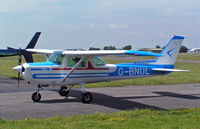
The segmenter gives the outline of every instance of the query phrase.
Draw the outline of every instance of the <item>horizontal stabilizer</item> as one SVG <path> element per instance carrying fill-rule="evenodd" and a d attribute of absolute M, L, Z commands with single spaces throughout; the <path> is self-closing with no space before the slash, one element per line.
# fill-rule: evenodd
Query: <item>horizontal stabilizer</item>
<path fill-rule="evenodd" d="M 156 71 L 161 71 L 174 72 L 189 72 L 189 70 L 184 70 L 178 69 L 174 69 L 160 68 L 154 68 L 151 70 Z"/>

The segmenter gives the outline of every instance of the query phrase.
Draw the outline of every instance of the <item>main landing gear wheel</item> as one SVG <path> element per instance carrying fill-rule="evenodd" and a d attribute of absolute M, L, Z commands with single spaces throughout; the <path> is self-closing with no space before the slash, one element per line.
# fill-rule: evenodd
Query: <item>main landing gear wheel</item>
<path fill-rule="evenodd" d="M 64 86 L 62 86 L 59 91 L 59 95 L 62 96 L 67 96 L 69 93 L 68 87 Z"/>
<path fill-rule="evenodd" d="M 84 103 L 91 103 L 92 101 L 92 96 L 90 92 L 88 92 L 80 94 L 82 95 L 81 101 Z"/>
<path fill-rule="evenodd" d="M 32 94 L 32 100 L 35 102 L 39 102 L 41 99 L 41 94 L 37 92 L 36 92 Z"/>

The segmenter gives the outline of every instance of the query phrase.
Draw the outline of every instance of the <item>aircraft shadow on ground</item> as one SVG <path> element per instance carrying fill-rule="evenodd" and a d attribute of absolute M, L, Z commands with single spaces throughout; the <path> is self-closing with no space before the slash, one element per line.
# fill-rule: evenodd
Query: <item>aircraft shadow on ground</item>
<path fill-rule="evenodd" d="M 154 106 L 141 103 L 128 100 L 129 99 L 133 99 L 148 98 L 165 97 L 172 97 L 186 99 L 195 100 L 200 99 L 200 97 L 194 96 L 196 95 L 200 95 L 200 94 L 196 94 L 188 95 L 190 94 L 184 95 L 186 94 L 181 94 L 177 93 L 160 91 L 161 92 L 152 92 L 152 93 L 160 95 L 161 96 L 133 96 L 119 97 L 115 97 L 108 95 L 100 93 L 92 92 L 93 98 L 94 99 L 92 103 L 93 104 L 95 104 L 107 107 L 114 109 L 122 110 L 137 109 L 147 109 L 162 110 L 166 110 L 166 109 Z M 81 91 L 76 90 L 72 90 L 69 95 L 69 96 L 74 97 L 76 98 L 70 99 L 72 98 L 68 99 L 67 98 L 63 99 L 46 100 L 42 100 L 41 103 L 46 103 L 44 104 L 53 103 L 77 102 L 81 102 L 80 99 L 81 99 L 80 97 Z"/>
<path fill-rule="evenodd" d="M 110 96 L 105 94 L 92 92 L 93 98 L 93 102 L 91 104 L 101 105 L 102 106 L 108 107 L 114 109 L 122 110 L 139 109 L 150 109 L 161 110 L 165 110 L 165 109 L 158 107 L 141 103 L 128 100 L 126 99 L 135 99 L 139 97 L 129 96 L 131 97 L 116 97 Z M 71 97 L 75 97 L 75 99 L 73 98 L 72 100 L 71 98 L 67 99 L 66 98 L 62 99 L 46 100 L 41 100 L 40 104 L 41 103 L 47 104 L 52 103 L 57 103 L 74 102 L 81 102 L 80 100 L 81 95 L 81 91 L 75 90 L 71 90 L 69 96 Z M 145 98 L 156 97 L 158 96 L 144 96 L 140 98 Z"/>
<path fill-rule="evenodd" d="M 188 95 L 176 93 L 170 92 L 154 92 L 152 93 L 158 94 L 162 96 L 173 97 L 177 98 L 188 99 L 193 100 L 200 99 L 200 97 L 195 96 L 193 96 L 198 94 L 195 94 L 190 95 L 186 94 Z"/>

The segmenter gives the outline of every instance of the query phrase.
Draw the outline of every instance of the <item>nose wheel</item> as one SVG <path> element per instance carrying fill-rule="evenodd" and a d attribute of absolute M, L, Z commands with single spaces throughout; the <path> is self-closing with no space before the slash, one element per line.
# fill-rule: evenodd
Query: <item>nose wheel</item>
<path fill-rule="evenodd" d="M 41 99 L 41 94 L 37 92 L 36 92 L 32 94 L 32 100 L 35 102 L 39 102 Z"/>
<path fill-rule="evenodd" d="M 38 88 L 37 91 L 32 94 L 32 100 L 35 102 L 39 102 L 41 99 L 41 94 L 39 92 L 42 87 L 39 85 L 38 84 Z"/>

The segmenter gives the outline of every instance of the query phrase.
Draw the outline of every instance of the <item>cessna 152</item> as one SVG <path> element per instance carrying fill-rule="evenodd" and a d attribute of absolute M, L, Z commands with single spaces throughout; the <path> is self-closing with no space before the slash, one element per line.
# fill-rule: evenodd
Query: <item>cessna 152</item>
<path fill-rule="evenodd" d="M 41 94 L 39 92 L 42 87 L 51 86 L 61 86 L 59 93 L 62 96 L 67 96 L 72 87 L 76 84 L 81 84 L 82 97 L 81 99 L 83 103 L 89 103 L 92 101 L 92 97 L 91 93 L 85 91 L 84 83 L 89 83 L 107 81 L 117 80 L 122 79 L 130 79 L 143 77 L 156 76 L 168 74 L 174 71 L 187 71 L 183 70 L 174 69 L 174 64 L 184 37 L 180 36 L 174 36 L 165 47 L 160 54 L 148 52 L 129 50 L 117 50 L 79 51 L 54 50 L 38 49 L 28 49 L 27 51 L 46 54 L 51 54 L 47 62 L 29 63 L 25 63 L 12 68 L 21 73 L 24 79 L 29 83 L 34 82 L 38 82 L 38 88 L 36 92 L 32 94 L 32 101 L 39 102 L 41 98 Z M 102 61 L 98 56 L 112 55 L 119 55 L 122 54 L 127 55 L 150 56 L 157 56 L 156 60 L 149 61 L 137 62 L 118 64 L 107 64 Z M 64 86 L 68 85 L 69 87 Z"/>

